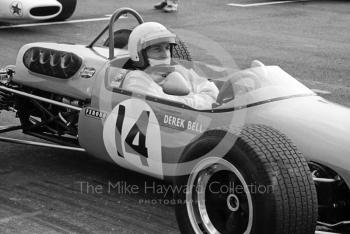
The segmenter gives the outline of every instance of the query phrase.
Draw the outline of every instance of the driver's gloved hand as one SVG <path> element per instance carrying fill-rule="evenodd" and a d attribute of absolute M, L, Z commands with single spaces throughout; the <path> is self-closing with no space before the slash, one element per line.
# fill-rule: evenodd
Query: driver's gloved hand
<path fill-rule="evenodd" d="M 162 86 L 165 93 L 172 95 L 180 96 L 184 96 L 189 94 L 191 90 L 190 89 L 190 85 L 180 73 L 176 71 L 175 71 L 171 73 L 166 77 Z"/>
<path fill-rule="evenodd" d="M 219 93 L 217 97 L 216 103 L 219 105 L 220 105 L 234 99 L 234 94 L 233 83 L 232 83 L 229 78 L 223 85 L 219 91 Z"/>

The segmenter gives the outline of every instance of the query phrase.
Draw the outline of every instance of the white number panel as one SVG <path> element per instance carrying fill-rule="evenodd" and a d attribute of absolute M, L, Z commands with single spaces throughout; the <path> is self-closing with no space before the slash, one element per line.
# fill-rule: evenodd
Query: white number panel
<path fill-rule="evenodd" d="M 117 105 L 113 110 L 104 123 L 103 136 L 105 146 L 111 158 L 118 164 L 123 167 L 138 171 L 140 169 L 148 173 L 147 174 L 163 178 L 161 142 L 160 127 L 157 119 L 153 111 L 145 101 L 138 99 L 128 99 Z"/>

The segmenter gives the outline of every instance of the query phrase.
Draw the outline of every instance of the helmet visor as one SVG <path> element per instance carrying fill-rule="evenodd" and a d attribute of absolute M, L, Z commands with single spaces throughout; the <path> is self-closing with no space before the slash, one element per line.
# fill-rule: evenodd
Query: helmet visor
<path fill-rule="evenodd" d="M 147 35 L 143 38 L 140 40 L 138 51 L 140 51 L 150 46 L 161 43 L 165 43 L 176 44 L 176 39 L 175 41 L 176 35 L 168 31 L 161 31 L 159 32 L 150 34 L 152 35 Z"/>

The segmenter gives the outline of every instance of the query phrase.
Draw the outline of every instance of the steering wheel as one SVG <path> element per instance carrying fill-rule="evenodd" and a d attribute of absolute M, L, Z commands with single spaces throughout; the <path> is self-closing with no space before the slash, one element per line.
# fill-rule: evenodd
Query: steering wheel
<path fill-rule="evenodd" d="M 261 78 L 254 72 L 250 70 L 245 70 L 232 74 L 234 75 L 230 76 L 222 86 L 219 91 L 219 93 L 216 101 L 219 105 L 232 101 L 235 97 L 236 95 L 249 92 L 249 91 L 257 89 L 261 87 Z"/>

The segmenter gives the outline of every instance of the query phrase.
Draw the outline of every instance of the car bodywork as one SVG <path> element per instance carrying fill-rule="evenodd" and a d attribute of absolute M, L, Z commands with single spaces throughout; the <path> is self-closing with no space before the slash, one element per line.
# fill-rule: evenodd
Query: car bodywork
<path fill-rule="evenodd" d="M 66 1 L 68 0 L 21 0 L 17 1 L 9 0 L 2 0 L 0 3 L 0 21 L 8 21 L 12 22 L 19 21 L 32 21 L 47 20 L 56 19 L 63 20 L 69 17 L 74 11 L 76 4 L 76 0 Z M 66 11 L 71 12 L 67 16 Z M 64 18 L 61 14 L 65 14 Z"/>
<path fill-rule="evenodd" d="M 329 102 L 301 84 L 277 66 L 260 66 L 233 73 L 227 70 L 221 71 L 224 77 L 213 77 L 213 81 L 219 85 L 229 79 L 248 80 L 236 83 L 233 88 L 236 94 L 235 98 L 210 110 L 196 110 L 183 104 L 130 92 L 119 87 L 127 71 L 123 67 L 129 58 L 128 51 L 122 48 L 115 48 L 110 43 L 109 48 L 92 46 L 102 33 L 88 46 L 52 43 L 34 43 L 23 46 L 17 56 L 15 76 L 9 68 L 2 73 L 3 77 L 10 77 L 15 86 L 9 86 L 6 79 L 0 86 L 0 90 L 25 101 L 25 105 L 10 105 L 22 119 L 22 126 L 3 127 L 1 133 L 16 129 L 22 129 L 25 133 L 58 143 L 57 147 L 87 152 L 94 156 L 104 160 L 114 162 L 123 167 L 162 179 L 168 179 L 178 174 L 177 165 L 186 147 L 206 132 L 217 128 L 228 132 L 240 130 L 244 125 L 259 124 L 273 127 L 289 137 L 310 163 L 310 168 L 313 173 L 319 200 L 325 208 L 320 209 L 320 223 L 329 228 L 342 227 L 348 225 L 350 204 L 349 196 L 350 180 L 350 110 L 345 107 Z M 27 122 L 25 112 L 29 111 L 28 105 L 35 106 L 45 111 L 51 111 L 47 120 L 45 134 L 33 130 L 32 124 L 45 121 L 35 118 Z M 2 137 L 1 140 L 18 143 L 30 143 Z M 103 32 L 109 29 L 109 38 L 114 41 L 113 29 L 106 27 Z M 121 16 L 120 12 L 112 16 L 111 25 Z M 56 130 L 52 120 L 60 121 Z M 47 104 L 30 103 L 29 99 Z M 134 13 L 137 19 L 142 22 L 140 16 Z M 48 145 L 37 143 L 43 147 Z M 218 74 L 213 69 L 212 74 Z"/>

